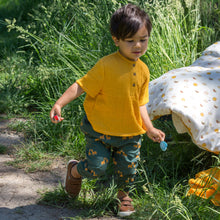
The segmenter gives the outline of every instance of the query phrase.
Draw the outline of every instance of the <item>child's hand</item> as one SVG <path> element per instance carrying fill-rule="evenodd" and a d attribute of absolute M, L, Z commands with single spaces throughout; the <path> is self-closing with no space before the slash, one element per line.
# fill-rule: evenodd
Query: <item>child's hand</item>
<path fill-rule="evenodd" d="M 147 136 L 152 140 L 155 142 L 161 143 L 159 142 L 164 141 L 165 137 L 165 133 L 160 130 L 153 127 L 154 128 L 152 128 L 146 132 Z"/>
<path fill-rule="evenodd" d="M 51 110 L 50 114 L 50 118 L 53 123 L 57 123 L 61 122 L 64 118 L 61 117 L 61 109 L 59 105 L 55 104 Z"/>

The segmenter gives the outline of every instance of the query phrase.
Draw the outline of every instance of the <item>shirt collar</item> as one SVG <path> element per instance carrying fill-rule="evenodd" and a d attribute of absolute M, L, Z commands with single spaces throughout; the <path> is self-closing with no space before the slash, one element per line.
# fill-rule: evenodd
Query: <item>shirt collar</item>
<path fill-rule="evenodd" d="M 117 55 L 119 55 L 122 59 L 131 64 L 135 64 L 139 59 L 139 57 L 137 61 L 134 61 L 130 60 L 122 55 L 119 50 L 115 53 L 117 53 Z"/>

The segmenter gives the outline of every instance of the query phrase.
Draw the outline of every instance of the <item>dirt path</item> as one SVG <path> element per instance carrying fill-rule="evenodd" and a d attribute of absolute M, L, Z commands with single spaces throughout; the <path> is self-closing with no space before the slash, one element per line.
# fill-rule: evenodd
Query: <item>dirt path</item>
<path fill-rule="evenodd" d="M 37 204 L 38 199 L 40 198 L 40 194 L 37 192 L 47 189 L 52 189 L 58 186 L 59 182 L 63 182 L 65 175 L 66 168 L 64 164 L 60 163 L 55 166 L 51 172 L 44 172 L 26 173 L 21 169 L 14 168 L 14 167 L 7 164 L 7 162 L 14 160 L 12 156 L 6 152 L 5 154 L 0 154 L 0 220 L 45 220 L 70 219 L 67 217 L 76 217 L 80 212 L 79 210 L 75 210 L 63 208 L 59 208 Z M 9 120 L 1 119 L 0 117 L 0 147 L 4 146 L 10 149 L 12 146 L 21 144 L 24 140 L 22 134 L 15 133 L 8 128 Z M 115 220 L 119 218 L 99 218 L 102 219 Z"/>

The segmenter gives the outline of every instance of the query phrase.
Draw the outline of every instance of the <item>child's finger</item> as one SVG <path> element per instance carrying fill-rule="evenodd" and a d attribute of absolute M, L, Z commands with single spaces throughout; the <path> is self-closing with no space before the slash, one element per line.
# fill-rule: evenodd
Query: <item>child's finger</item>
<path fill-rule="evenodd" d="M 160 141 L 164 141 L 165 139 L 165 133 L 159 130 Z"/>

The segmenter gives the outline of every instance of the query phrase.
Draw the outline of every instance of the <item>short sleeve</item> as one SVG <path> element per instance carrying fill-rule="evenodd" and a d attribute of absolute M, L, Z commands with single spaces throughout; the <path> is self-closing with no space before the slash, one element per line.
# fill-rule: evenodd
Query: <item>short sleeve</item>
<path fill-rule="evenodd" d="M 139 105 L 142 106 L 148 103 L 149 101 L 149 86 L 150 76 L 148 68 L 147 68 L 145 73 L 143 74 L 145 75 L 144 79 L 145 79 L 142 85 L 141 91 L 140 92 L 139 101 Z"/>
<path fill-rule="evenodd" d="M 104 68 L 103 61 L 101 60 L 99 60 L 92 69 L 88 71 L 88 73 L 81 78 L 76 81 L 80 86 L 89 96 L 94 97 L 102 90 L 103 83 L 104 77 Z"/>

